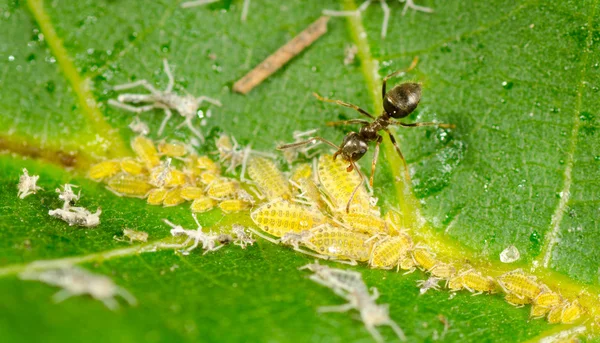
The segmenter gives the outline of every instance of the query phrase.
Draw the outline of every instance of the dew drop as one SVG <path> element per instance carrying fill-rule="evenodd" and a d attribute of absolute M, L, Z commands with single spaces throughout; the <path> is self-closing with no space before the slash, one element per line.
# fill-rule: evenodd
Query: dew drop
<path fill-rule="evenodd" d="M 513 85 L 513 82 L 511 81 L 505 81 L 501 83 L 503 88 L 508 90 L 512 89 Z"/>

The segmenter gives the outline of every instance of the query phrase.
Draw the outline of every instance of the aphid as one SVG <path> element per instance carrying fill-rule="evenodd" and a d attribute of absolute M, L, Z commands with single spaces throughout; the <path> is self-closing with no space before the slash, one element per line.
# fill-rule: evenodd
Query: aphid
<path fill-rule="evenodd" d="M 63 209 L 67 209 L 71 206 L 72 202 L 73 204 L 80 199 L 81 195 L 81 191 L 79 191 L 76 195 L 73 191 L 73 187 L 77 188 L 78 186 L 70 184 L 65 184 L 61 187 L 63 188 L 62 192 L 60 188 L 56 188 L 55 191 L 59 194 L 58 198 L 64 202 L 63 207 Z"/>
<path fill-rule="evenodd" d="M 96 164 L 91 167 L 88 173 L 89 178 L 93 180 L 98 181 L 103 180 L 101 179 L 112 177 L 120 171 L 120 165 L 119 161 L 111 160 L 106 160 L 108 161 L 103 161 Z"/>
<path fill-rule="evenodd" d="M 315 207 L 322 211 L 326 211 L 328 206 L 326 200 L 322 197 L 318 187 L 312 179 L 301 179 L 298 185 L 302 193 L 297 196 L 294 201 L 311 206 Z M 330 208 L 334 207 L 331 204 Z"/>
<path fill-rule="evenodd" d="M 233 197 L 237 193 L 240 188 L 240 184 L 236 181 L 231 179 L 222 178 L 213 181 L 208 187 L 206 192 L 207 196 L 213 199 L 218 200 L 224 200 Z"/>
<path fill-rule="evenodd" d="M 235 238 L 233 242 L 234 245 L 238 245 L 239 246 L 243 249 L 245 249 L 247 245 L 253 245 L 255 241 L 250 232 L 246 232 L 245 228 L 242 226 L 238 224 L 233 224 L 232 227 L 232 232 Z"/>
<path fill-rule="evenodd" d="M 308 248 L 321 254 L 327 256 L 337 259 L 346 259 L 354 263 L 354 261 L 368 261 L 373 244 L 369 239 L 368 235 L 357 233 L 342 227 L 336 227 L 329 224 L 323 224 L 308 231 L 308 234 L 301 238 L 301 243 Z"/>
<path fill-rule="evenodd" d="M 437 277 L 433 276 L 431 277 L 430 277 L 426 280 L 418 280 L 417 282 L 417 286 L 419 286 L 421 290 L 419 290 L 421 295 L 425 294 L 429 289 L 439 290 L 439 288 L 440 288 L 438 284 L 441 279 Z"/>
<path fill-rule="evenodd" d="M 223 164 L 228 164 L 226 171 L 228 173 L 235 173 L 236 168 L 241 165 L 242 169 L 240 175 L 240 180 L 245 181 L 245 172 L 250 155 L 256 155 L 271 158 L 276 158 L 275 155 L 254 150 L 251 149 L 250 145 L 245 147 L 241 147 L 232 135 L 231 140 L 229 136 L 222 134 L 216 141 L 216 145 L 219 155 L 219 161 Z"/>
<path fill-rule="evenodd" d="M 201 196 L 193 201 L 191 205 L 191 208 L 192 212 L 196 213 L 200 213 L 205 212 L 212 210 L 215 206 L 216 204 L 215 200 L 205 196 Z"/>
<path fill-rule="evenodd" d="M 164 141 L 158 144 L 158 152 L 162 155 L 170 157 L 184 157 L 187 153 L 187 146 L 180 142 L 172 142 L 168 143 Z"/>
<path fill-rule="evenodd" d="M 150 174 L 149 183 L 154 186 L 159 187 L 164 187 L 171 178 L 171 170 L 172 172 L 171 163 L 171 158 L 166 158 L 161 164 L 160 166 L 153 169 Z"/>
<path fill-rule="evenodd" d="M 319 180 L 325 192 L 329 197 L 336 211 L 341 212 L 345 209 L 348 213 L 350 208 L 362 210 L 370 208 L 368 195 L 365 188 L 361 187 L 363 182 L 362 178 L 358 175 L 347 172 L 343 161 L 335 160 L 329 155 L 320 155 L 318 162 L 318 172 Z"/>
<path fill-rule="evenodd" d="M 435 255 L 428 247 L 421 245 L 417 245 L 412 252 L 412 256 L 415 264 L 424 270 L 429 271 L 439 262 L 435 259 Z"/>
<path fill-rule="evenodd" d="M 221 201 L 218 206 L 223 212 L 224 213 L 231 213 L 246 210 L 249 208 L 249 204 L 246 202 L 242 200 L 236 199 L 230 199 L 222 201 Z"/>
<path fill-rule="evenodd" d="M 217 174 L 211 171 L 203 171 L 199 176 L 199 180 L 202 184 L 206 185 L 210 185 L 220 177 L 219 174 Z"/>
<path fill-rule="evenodd" d="M 73 296 L 88 294 L 95 299 L 99 300 L 108 308 L 112 310 L 118 309 L 119 305 L 115 298 L 118 294 L 131 305 L 135 306 L 137 303 L 136 298 L 123 288 L 117 285 L 109 278 L 103 275 L 93 274 L 82 268 L 72 266 L 60 269 L 40 270 L 26 270 L 19 275 L 22 280 L 36 280 L 51 285 L 60 287 L 63 289 L 51 297 L 55 303 L 61 302 Z"/>
<path fill-rule="evenodd" d="M 469 269 L 459 273 L 457 276 L 450 278 L 447 285 L 449 289 L 453 291 L 457 291 L 462 289 L 466 289 L 475 295 L 480 294 L 484 292 L 492 293 L 496 288 L 494 279 L 488 276 L 484 276 L 479 272 L 474 269 Z"/>
<path fill-rule="evenodd" d="M 530 313 L 530 317 L 533 318 L 541 318 L 545 316 L 551 309 L 549 308 L 539 306 L 535 304 L 532 304 Z"/>
<path fill-rule="evenodd" d="M 313 177 L 313 166 L 307 163 L 303 163 L 296 166 L 295 167 L 292 171 L 290 178 L 290 180 L 297 184 L 298 184 L 304 179 L 309 179 Z"/>
<path fill-rule="evenodd" d="M 533 301 L 529 298 L 525 297 L 520 297 L 514 294 L 506 294 L 505 296 L 505 300 L 512 305 L 517 307 L 521 307 L 525 305 L 529 304 Z"/>
<path fill-rule="evenodd" d="M 168 191 L 166 188 L 157 188 L 150 190 L 148 193 L 147 199 L 147 203 L 151 205 L 158 205 L 162 204 Z"/>
<path fill-rule="evenodd" d="M 505 293 L 514 295 L 518 297 L 524 297 L 532 300 L 538 296 L 542 291 L 541 285 L 536 282 L 536 278 L 533 276 L 527 275 L 520 269 L 518 269 L 504 274 L 498 277 L 498 283 L 503 289 Z"/>
<path fill-rule="evenodd" d="M 181 189 L 179 188 L 175 188 L 168 190 L 165 195 L 165 197 L 163 201 L 163 206 L 165 207 L 169 207 L 176 206 L 184 202 L 185 202 L 185 200 L 181 195 Z"/>
<path fill-rule="evenodd" d="M 120 161 L 120 169 L 124 172 L 131 175 L 139 175 L 145 172 L 144 166 L 139 162 L 136 160 L 132 158 L 125 158 Z"/>
<path fill-rule="evenodd" d="M 276 237 L 281 237 L 288 232 L 300 232 L 304 230 L 308 230 L 318 226 L 326 222 L 326 217 L 320 212 L 314 209 L 305 207 L 297 204 L 284 201 L 274 201 L 263 205 L 251 213 L 251 217 L 255 224 L 262 230 Z"/>
<path fill-rule="evenodd" d="M 156 167 L 160 164 L 160 160 L 156 149 L 153 142 L 149 139 L 143 136 L 138 136 L 132 140 L 132 149 L 145 165 L 149 169 Z"/>
<path fill-rule="evenodd" d="M 406 273 L 410 273 L 414 271 L 416 267 L 416 266 L 412 257 L 411 256 L 407 256 L 400 259 L 400 269 L 404 270 L 408 270 L 407 271 Z"/>
<path fill-rule="evenodd" d="M 212 160 L 207 156 L 200 156 L 195 158 L 195 166 L 202 170 L 207 170 L 212 172 L 216 174 L 220 174 L 220 168 L 218 164 Z"/>
<path fill-rule="evenodd" d="M 403 228 L 403 221 L 401 216 L 400 213 L 394 210 L 390 210 L 384 215 L 384 219 L 387 224 L 388 224 L 388 228 L 391 234 L 393 235 L 401 233 Z"/>
<path fill-rule="evenodd" d="M 119 174 L 109 180 L 107 188 L 117 195 L 122 196 L 145 198 L 148 192 L 153 188 L 152 185 L 147 182 L 145 178 L 137 176 L 132 176 L 124 174 Z"/>
<path fill-rule="evenodd" d="M 96 212 L 92 213 L 85 208 L 81 207 L 66 207 L 68 208 L 57 209 L 49 211 L 49 215 L 62 220 L 66 222 L 71 226 L 94 227 L 100 224 L 100 220 L 99 217 L 102 212 L 99 207 Z"/>
<path fill-rule="evenodd" d="M 177 187 L 185 185 L 188 181 L 186 175 L 182 171 L 175 169 L 171 169 L 169 173 L 169 176 L 164 185 L 164 186 L 169 187 Z"/>
<path fill-rule="evenodd" d="M 561 314 L 561 322 L 564 324 L 568 324 L 572 323 L 578 319 L 579 319 L 583 311 L 583 309 L 579 303 L 578 300 L 573 300 L 573 301 L 566 304 L 563 308 L 563 310 Z"/>
<path fill-rule="evenodd" d="M 386 325 L 390 326 L 401 340 L 405 342 L 406 338 L 401 328 L 389 317 L 389 305 L 379 305 L 374 301 L 379 297 L 379 293 L 375 287 L 371 288 L 373 293 L 371 296 L 359 273 L 358 277 L 351 272 L 348 272 L 352 283 L 340 282 L 340 277 L 334 277 L 343 275 L 343 270 L 317 265 L 321 269 L 325 270 L 312 276 L 311 280 L 330 288 L 338 295 L 348 301 L 348 303 L 340 306 L 327 306 L 318 308 L 318 312 L 346 312 L 352 309 L 359 311 L 361 320 L 364 322 L 365 327 L 377 342 L 383 342 L 383 338 L 376 328 L 376 326 Z M 335 274 L 331 272 L 326 273 L 327 269 L 338 271 Z"/>
<path fill-rule="evenodd" d="M 202 243 L 202 248 L 205 254 L 211 251 L 215 251 L 223 247 L 223 244 L 217 245 L 222 237 L 219 235 L 212 232 L 206 233 L 202 232 L 202 227 L 198 221 L 195 214 L 191 214 L 197 225 L 197 230 L 187 230 L 180 226 L 172 223 L 166 219 L 162 220 L 167 224 L 173 228 L 169 232 L 174 236 L 184 235 L 188 237 L 185 242 L 181 244 L 181 247 L 189 246 L 183 251 L 184 254 L 188 254 Z M 187 245 L 192 241 L 195 242 L 190 246 Z"/>
<path fill-rule="evenodd" d="M 186 200 L 190 201 L 199 198 L 204 195 L 204 192 L 202 188 L 193 186 L 185 186 L 181 188 L 181 197 Z"/>
<path fill-rule="evenodd" d="M 193 1 L 189 1 L 181 3 L 180 6 L 183 8 L 188 8 L 205 5 L 219 1 L 220 0 L 191 0 Z M 250 4 L 250 0 L 244 0 L 243 6 L 242 9 L 241 19 L 244 23 L 246 21 L 249 8 Z"/>
<path fill-rule="evenodd" d="M 394 136 L 389 129 L 389 125 L 397 125 L 407 127 L 430 126 L 432 125 L 449 128 L 454 125 L 431 123 L 414 123 L 408 124 L 393 120 L 406 117 L 416 109 L 421 97 L 421 84 L 407 82 L 396 86 L 386 93 L 386 85 L 388 79 L 405 71 L 397 71 L 385 77 L 382 84 L 383 112 L 377 118 L 357 106 L 338 100 L 327 99 L 315 94 L 318 99 L 354 109 L 372 120 L 371 122 L 366 120 L 356 119 L 328 123 L 329 126 L 356 124 L 362 125 L 360 131 L 347 134 L 339 147 L 333 143 L 321 137 L 313 137 L 303 142 L 288 144 L 277 148 L 280 149 L 294 148 L 318 141 L 324 142 L 337 150 L 333 156 L 333 160 L 340 154 L 343 161 L 348 163 L 347 171 L 357 170 L 360 182 L 347 200 L 346 212 L 349 211 L 350 204 L 355 194 L 362 184 L 364 180 L 362 172 L 357 168 L 356 163 L 366 153 L 371 142 L 376 143 L 372 164 L 369 184 L 373 186 L 373 179 L 379 153 L 379 147 L 384 138 L 377 132 L 382 131 L 387 133 L 397 152 L 405 166 L 406 179 L 410 180 L 408 167 Z M 408 71 L 416 66 L 416 58 Z"/>
<path fill-rule="evenodd" d="M 353 11 L 343 11 L 327 10 L 323 10 L 323 14 L 329 16 L 358 16 L 367 9 L 373 0 L 368 0 L 361 4 L 357 10 Z M 390 10 L 385 0 L 379 0 L 381 5 L 382 10 L 384 14 L 381 30 L 381 38 L 384 39 L 386 38 L 390 14 Z M 402 12 L 403 17 L 409 8 L 414 10 L 423 12 L 428 13 L 432 13 L 434 10 L 428 7 L 420 6 L 414 4 L 414 0 L 404 0 L 405 2 L 404 8 Z"/>
<path fill-rule="evenodd" d="M 448 279 L 452 277 L 456 274 L 456 269 L 452 264 L 441 262 L 439 262 L 433 266 L 429 272 L 434 276 L 443 279 Z"/>
<path fill-rule="evenodd" d="M 24 199 L 26 197 L 31 194 L 36 194 L 37 190 L 42 190 L 42 188 L 37 186 L 36 184 L 39 177 L 38 175 L 29 176 L 27 169 L 23 167 L 23 173 L 20 177 L 18 185 L 18 194 L 17 194 L 20 199 Z"/>
<path fill-rule="evenodd" d="M 133 118 L 135 119 L 127 126 L 132 130 L 132 132 L 136 133 L 140 135 L 147 135 L 151 132 L 148 126 L 145 122 L 141 121 L 139 117 L 137 116 Z"/>
<path fill-rule="evenodd" d="M 111 105 L 124 110 L 136 113 L 141 113 L 156 109 L 162 109 L 165 113 L 165 117 L 160 126 L 158 133 L 159 137 L 163 133 L 164 129 L 172 114 L 171 109 L 176 111 L 185 119 L 177 128 L 185 125 L 199 138 L 204 141 L 203 135 L 192 125 L 192 119 L 198 116 L 200 104 L 205 101 L 217 106 L 221 106 L 220 101 L 205 96 L 195 97 L 191 95 L 180 96 L 173 92 L 174 82 L 174 78 L 172 74 L 167 60 L 163 58 L 164 71 L 168 78 L 168 85 L 164 91 L 160 91 L 156 89 L 146 80 L 140 80 L 133 82 L 115 86 L 112 89 L 119 91 L 133 88 L 141 86 L 148 90 L 151 94 L 122 94 L 118 96 L 117 100 L 111 99 L 107 102 Z M 148 104 L 139 107 L 133 106 L 126 103 L 138 104 L 143 103 Z"/>
<path fill-rule="evenodd" d="M 369 266 L 373 268 L 387 269 L 391 269 L 395 267 L 400 268 L 400 262 L 412 248 L 412 240 L 409 235 L 401 234 L 397 236 L 387 236 L 375 242 L 370 257 Z"/>
<path fill-rule="evenodd" d="M 268 159 L 260 157 L 253 157 L 248 164 L 248 174 L 256 183 L 267 199 L 270 200 L 282 199 L 287 200 L 291 199 L 291 193 L 289 184 L 277 167 L 274 162 Z"/>
<path fill-rule="evenodd" d="M 565 304 L 561 304 L 560 306 L 557 306 L 550 310 L 547 316 L 547 319 L 548 323 L 552 324 L 556 324 L 561 322 L 562 318 L 562 314 L 564 309 Z"/>
<path fill-rule="evenodd" d="M 542 292 L 532 301 L 535 305 L 540 307 L 550 309 L 561 304 L 563 300 L 561 296 L 557 293 L 552 291 L 545 285 Z"/>
<path fill-rule="evenodd" d="M 341 217 L 343 221 L 354 229 L 361 232 L 366 233 L 370 235 L 381 234 L 387 234 L 389 231 L 385 221 L 379 217 L 367 212 L 353 212 L 349 213 L 342 213 Z"/>
<path fill-rule="evenodd" d="M 147 242 L 148 237 L 148 233 L 143 231 L 138 231 L 130 229 L 125 228 L 124 230 L 123 228 L 123 237 L 125 238 L 129 238 L 129 243 L 133 243 L 134 241 Z M 113 238 L 118 241 L 125 241 L 125 239 L 114 236 Z"/>

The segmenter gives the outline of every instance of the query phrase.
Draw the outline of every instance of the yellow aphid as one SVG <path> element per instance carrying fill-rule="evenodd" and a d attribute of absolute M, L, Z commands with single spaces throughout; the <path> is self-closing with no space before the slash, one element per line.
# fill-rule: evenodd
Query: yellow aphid
<path fill-rule="evenodd" d="M 202 171 L 199 176 L 199 180 L 202 184 L 207 185 L 209 185 L 214 181 L 220 177 L 220 176 L 212 171 Z"/>
<path fill-rule="evenodd" d="M 403 221 L 401 215 L 397 211 L 391 210 L 385 214 L 384 219 L 387 224 L 389 232 L 393 235 L 398 233 L 402 231 L 403 229 Z"/>
<path fill-rule="evenodd" d="M 444 279 L 448 279 L 452 277 L 456 274 L 456 268 L 451 264 L 443 262 L 439 262 L 432 268 L 431 268 L 430 272 L 433 276 Z"/>
<path fill-rule="evenodd" d="M 166 187 L 176 187 L 185 185 L 187 182 L 187 178 L 185 174 L 181 171 L 176 169 L 173 169 L 169 171 L 169 176 L 166 181 L 165 184 Z"/>
<path fill-rule="evenodd" d="M 531 308 L 530 315 L 531 318 L 540 318 L 545 316 L 550 310 L 549 308 L 539 306 L 535 304 L 533 304 Z"/>
<path fill-rule="evenodd" d="M 119 174 L 108 181 L 108 189 L 113 191 L 117 194 L 132 197 L 136 197 L 145 198 L 146 194 L 153 188 L 146 180 L 145 178 L 123 174 Z"/>
<path fill-rule="evenodd" d="M 137 136 L 132 142 L 132 148 L 133 150 L 141 160 L 146 165 L 148 169 L 152 169 L 160 164 L 160 160 L 156 149 L 153 142 L 149 139 L 143 136 Z"/>
<path fill-rule="evenodd" d="M 157 188 L 150 190 L 148 193 L 147 203 L 153 205 L 158 205 L 162 204 L 164 200 L 168 190 L 165 188 Z"/>
<path fill-rule="evenodd" d="M 125 158 L 120 161 L 120 166 L 122 171 L 128 174 L 133 175 L 138 175 L 143 173 L 144 171 L 144 167 L 141 163 L 136 160 L 132 158 Z"/>
<path fill-rule="evenodd" d="M 521 307 L 527 304 L 529 304 L 533 301 L 529 298 L 523 297 L 519 297 L 513 294 L 508 293 L 505 297 L 505 300 L 509 303 L 515 306 L 520 307 Z"/>
<path fill-rule="evenodd" d="M 253 157 L 248 163 L 248 174 L 255 182 L 266 198 L 268 200 L 282 199 L 287 200 L 291 199 L 290 185 L 281 172 L 277 167 L 274 162 L 268 159 L 260 157 Z"/>
<path fill-rule="evenodd" d="M 409 256 L 402 258 L 400 261 L 400 269 L 407 270 L 410 272 L 414 271 L 416 266 L 412 257 L 410 256 Z"/>
<path fill-rule="evenodd" d="M 356 188 L 361 182 L 360 176 L 355 171 L 347 172 L 347 164 L 340 159 L 333 160 L 332 156 L 328 154 L 319 156 L 318 167 L 318 173 L 319 179 L 326 193 L 335 207 L 335 210 L 339 212 L 345 211 L 347 204 Z M 365 188 L 361 186 L 356 192 L 350 205 L 350 208 L 362 210 L 370 209 L 369 196 Z"/>
<path fill-rule="evenodd" d="M 494 280 L 488 276 L 484 276 L 479 272 L 473 269 L 469 269 L 460 273 L 455 277 L 451 279 L 448 284 L 448 288 L 455 291 L 465 288 L 471 292 L 478 294 L 484 292 L 493 292 L 496 288 Z"/>
<path fill-rule="evenodd" d="M 571 302 L 566 304 L 563 309 L 561 316 L 561 322 L 564 324 L 569 324 L 579 319 L 583 311 L 583 309 L 577 300 L 575 300 Z"/>
<path fill-rule="evenodd" d="M 192 212 L 199 213 L 206 212 L 211 210 L 215 207 L 216 203 L 214 200 L 208 197 L 204 196 L 201 197 L 196 199 L 192 202 L 191 207 Z"/>
<path fill-rule="evenodd" d="M 309 230 L 326 222 L 326 218 L 320 211 L 297 204 L 281 200 L 265 204 L 252 212 L 251 217 L 255 224 L 262 230 L 276 237 L 281 237 L 288 232 L 300 232 L 304 230 Z"/>
<path fill-rule="evenodd" d="M 217 200 L 221 200 L 226 199 L 232 197 L 236 194 L 240 187 L 239 182 L 235 181 L 236 180 L 221 178 L 223 179 L 218 179 L 212 182 L 209 186 L 206 194 L 211 198 Z"/>
<path fill-rule="evenodd" d="M 297 165 L 293 170 L 291 174 L 290 180 L 296 183 L 296 184 L 300 184 L 300 180 L 313 178 L 312 177 L 312 172 L 313 170 L 312 165 L 306 163 L 302 163 L 302 164 Z"/>
<path fill-rule="evenodd" d="M 342 227 L 336 227 L 329 224 L 324 224 L 310 230 L 310 234 L 303 243 L 306 247 L 323 255 L 329 256 L 338 259 L 345 259 L 357 261 L 368 261 L 373 244 L 368 235 L 355 232 Z"/>
<path fill-rule="evenodd" d="M 432 269 L 438 262 L 435 258 L 435 254 L 431 252 L 429 248 L 424 246 L 416 246 L 412 252 L 412 256 L 415 264 L 423 269 L 428 271 Z"/>
<path fill-rule="evenodd" d="M 204 170 L 208 170 L 218 174 L 220 174 L 220 168 L 218 164 L 212 160 L 207 156 L 201 156 L 196 158 L 196 165 L 199 169 Z"/>
<path fill-rule="evenodd" d="M 562 319 L 562 315 L 564 307 L 564 304 L 561 305 L 556 307 L 550 310 L 547 317 L 547 321 L 551 324 L 555 324 L 560 323 Z"/>
<path fill-rule="evenodd" d="M 358 231 L 372 235 L 379 234 L 387 234 L 388 230 L 386 222 L 381 218 L 370 213 L 364 212 L 349 212 L 351 213 L 342 212 L 341 217 L 344 222 L 345 223 L 353 228 Z"/>
<path fill-rule="evenodd" d="M 550 290 L 546 288 L 534 299 L 533 303 L 537 306 L 548 309 L 559 305 L 562 301 L 562 297 L 557 293 Z"/>
<path fill-rule="evenodd" d="M 183 143 L 179 142 L 170 142 L 172 143 L 161 142 L 158 146 L 158 150 L 161 155 L 163 155 L 171 157 L 181 157 L 186 155 L 187 153 L 187 149 L 185 145 Z"/>
<path fill-rule="evenodd" d="M 318 208 L 323 211 L 326 211 L 327 207 L 315 182 L 311 179 L 301 179 L 298 184 L 302 193 L 298 197 L 305 199 L 310 205 Z"/>
<path fill-rule="evenodd" d="M 228 199 L 230 200 L 225 200 L 219 203 L 218 207 L 225 213 L 230 213 L 237 212 L 245 210 L 249 208 L 249 204 L 246 202 L 242 200 L 236 199 Z"/>
<path fill-rule="evenodd" d="M 168 190 L 163 201 L 163 206 L 165 207 L 169 207 L 178 205 L 186 201 L 185 200 L 185 199 L 181 197 L 181 189 L 179 188 L 174 188 L 169 190 Z"/>
<path fill-rule="evenodd" d="M 536 298 L 542 291 L 541 285 L 537 283 L 535 277 L 526 274 L 520 269 L 518 269 L 504 274 L 498 277 L 498 282 L 507 294 L 513 294 L 517 296 L 532 299 Z"/>
<path fill-rule="evenodd" d="M 192 186 L 183 186 L 185 187 L 181 187 L 181 197 L 186 200 L 194 200 L 204 195 L 204 193 L 203 189 L 198 187 Z"/>
<path fill-rule="evenodd" d="M 147 242 L 148 237 L 148 233 L 146 232 L 133 230 L 131 229 L 124 229 L 123 232 L 124 237 L 130 238 L 130 242 L 138 241 L 143 242 Z"/>
<path fill-rule="evenodd" d="M 112 177 L 120 171 L 119 161 L 107 160 L 109 161 L 104 161 L 96 164 L 91 167 L 88 174 L 90 178 L 96 181 L 99 181 L 105 178 Z"/>
<path fill-rule="evenodd" d="M 397 236 L 386 237 L 380 240 L 375 243 L 370 257 L 369 264 L 372 268 L 389 269 L 396 267 L 400 267 L 401 260 L 407 256 L 407 252 L 412 248 L 412 239 L 407 235 L 402 234 Z M 408 268 L 402 268 L 405 269 L 410 269 L 412 266 Z"/>

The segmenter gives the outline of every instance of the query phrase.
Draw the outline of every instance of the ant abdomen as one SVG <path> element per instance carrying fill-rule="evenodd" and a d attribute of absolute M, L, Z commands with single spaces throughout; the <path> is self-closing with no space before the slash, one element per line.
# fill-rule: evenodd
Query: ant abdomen
<path fill-rule="evenodd" d="M 417 83 L 403 83 L 395 87 L 385 94 L 383 104 L 384 110 L 390 117 L 397 118 L 404 118 L 414 111 L 418 105 L 421 97 L 421 86 Z"/>

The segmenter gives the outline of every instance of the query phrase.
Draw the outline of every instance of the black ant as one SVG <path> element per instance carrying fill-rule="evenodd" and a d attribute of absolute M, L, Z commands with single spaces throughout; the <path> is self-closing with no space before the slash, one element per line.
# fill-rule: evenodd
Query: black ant
<path fill-rule="evenodd" d="M 350 132 L 344 138 L 342 144 L 338 146 L 322 137 L 313 137 L 305 141 L 278 146 L 279 150 L 293 148 L 319 141 L 323 142 L 335 148 L 334 159 L 340 154 L 343 160 L 349 162 L 348 171 L 356 170 L 360 176 L 361 182 L 354 190 L 346 206 L 346 212 L 349 212 L 350 204 L 355 194 L 364 181 L 364 177 L 361 171 L 357 168 L 355 163 L 366 153 L 371 142 L 376 142 L 372 165 L 372 170 L 369 182 L 372 187 L 379 151 L 379 147 L 384 138 L 377 132 L 382 131 L 386 132 L 405 166 L 406 179 L 410 180 L 407 163 L 393 135 L 388 128 L 391 124 L 405 127 L 436 126 L 446 128 L 454 128 L 454 124 L 442 124 L 433 122 L 419 123 L 403 123 L 392 119 L 404 118 L 414 111 L 418 105 L 421 97 L 421 84 L 409 82 L 399 84 L 386 93 L 386 84 L 389 79 L 403 72 L 411 71 L 416 65 L 418 60 L 416 57 L 409 68 L 391 73 L 384 78 L 382 84 L 383 110 L 382 114 L 376 117 L 355 105 L 338 100 L 324 98 L 317 94 L 313 93 L 316 98 L 322 101 L 335 103 L 339 105 L 353 109 L 373 120 L 371 121 L 356 119 L 326 123 L 329 126 L 355 124 L 363 125 L 358 132 Z"/>

